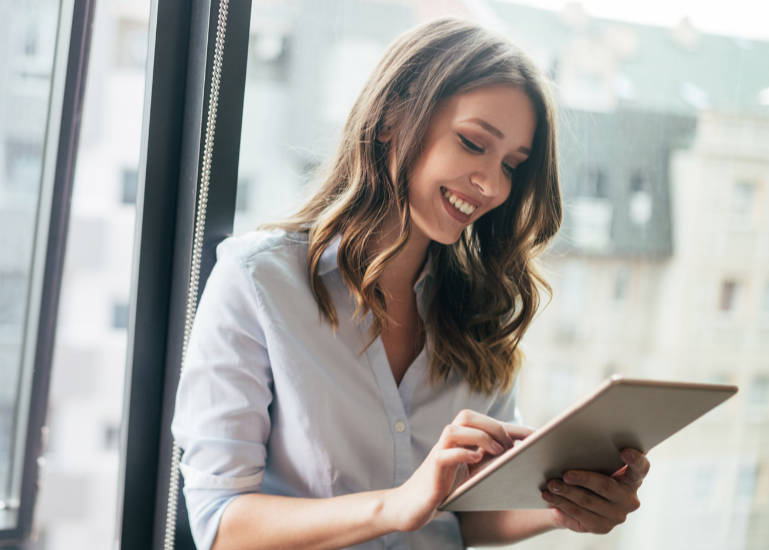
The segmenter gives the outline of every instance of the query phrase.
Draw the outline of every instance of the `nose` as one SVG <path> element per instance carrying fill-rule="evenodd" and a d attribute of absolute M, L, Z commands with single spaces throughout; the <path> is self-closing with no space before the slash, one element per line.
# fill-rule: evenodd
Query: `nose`
<path fill-rule="evenodd" d="M 482 196 L 492 199 L 501 193 L 505 192 L 507 181 L 506 176 L 502 173 L 501 168 L 495 170 L 494 166 L 484 163 L 484 166 L 478 166 L 470 175 L 470 182 L 473 187 L 477 189 Z"/>

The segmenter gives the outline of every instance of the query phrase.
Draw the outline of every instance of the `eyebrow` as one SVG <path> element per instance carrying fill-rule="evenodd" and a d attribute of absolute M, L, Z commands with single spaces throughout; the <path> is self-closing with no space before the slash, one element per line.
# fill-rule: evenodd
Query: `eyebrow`
<path fill-rule="evenodd" d="M 480 118 L 471 118 L 466 120 L 468 122 L 473 122 L 481 126 L 487 131 L 493 135 L 500 139 L 504 139 L 505 137 L 503 133 L 497 128 L 486 121 Z M 522 146 L 517 150 L 528 155 L 532 152 L 529 148 Z"/>

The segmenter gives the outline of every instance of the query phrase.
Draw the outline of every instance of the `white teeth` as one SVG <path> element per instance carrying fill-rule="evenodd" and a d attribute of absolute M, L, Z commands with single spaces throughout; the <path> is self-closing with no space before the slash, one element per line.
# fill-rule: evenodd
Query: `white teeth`
<path fill-rule="evenodd" d="M 472 214 L 476 208 L 459 198 L 452 194 L 446 189 L 443 194 L 455 208 L 466 215 Z"/>

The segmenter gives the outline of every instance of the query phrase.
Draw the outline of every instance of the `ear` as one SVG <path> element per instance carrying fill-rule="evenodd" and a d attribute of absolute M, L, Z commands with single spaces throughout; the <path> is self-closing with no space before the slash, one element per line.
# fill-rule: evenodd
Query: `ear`
<path fill-rule="evenodd" d="M 392 125 L 387 124 L 383 124 L 382 128 L 377 134 L 376 140 L 382 143 L 386 143 L 390 142 L 393 136 L 394 131 Z"/>
<path fill-rule="evenodd" d="M 376 139 L 381 143 L 387 143 L 393 140 L 396 133 L 398 124 L 398 116 L 396 104 L 390 103 L 384 112 L 384 114 L 379 122 L 378 127 L 379 128 Z"/>

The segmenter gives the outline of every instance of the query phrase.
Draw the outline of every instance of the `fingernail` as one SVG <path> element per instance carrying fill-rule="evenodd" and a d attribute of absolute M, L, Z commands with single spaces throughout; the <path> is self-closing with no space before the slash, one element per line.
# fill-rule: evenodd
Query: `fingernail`
<path fill-rule="evenodd" d="M 500 444 L 496 442 L 492 442 L 492 448 L 495 454 L 499 454 L 503 452 L 505 450 L 504 449 Z"/>
<path fill-rule="evenodd" d="M 579 479 L 579 475 L 573 472 L 568 472 L 564 475 L 564 479 L 566 482 L 573 483 L 577 482 Z"/>
<path fill-rule="evenodd" d="M 559 493 L 562 491 L 562 487 L 560 483 L 561 482 L 551 482 L 549 485 L 550 490 L 554 492 L 555 493 Z"/>
<path fill-rule="evenodd" d="M 627 462 L 631 462 L 635 460 L 635 455 L 633 451 L 628 449 L 624 449 L 621 453 L 622 458 Z"/>

